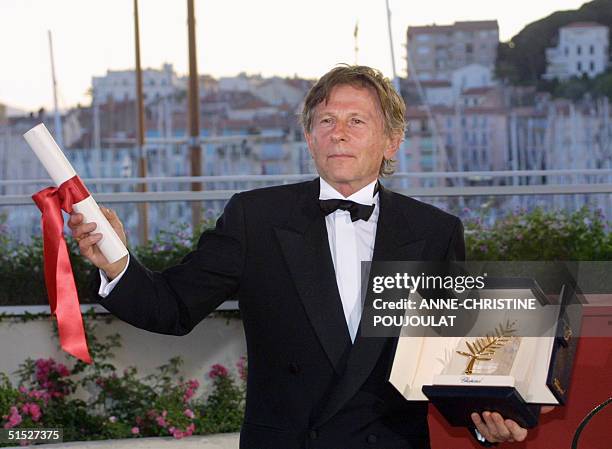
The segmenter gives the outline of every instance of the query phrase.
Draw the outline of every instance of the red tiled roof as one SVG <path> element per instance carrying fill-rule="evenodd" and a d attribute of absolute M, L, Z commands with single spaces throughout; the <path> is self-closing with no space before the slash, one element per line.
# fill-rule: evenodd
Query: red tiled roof
<path fill-rule="evenodd" d="M 260 99 L 256 98 L 251 98 L 246 101 L 241 103 L 233 109 L 240 110 L 246 110 L 262 108 L 266 107 L 270 107 L 270 104 Z"/>
<path fill-rule="evenodd" d="M 467 89 L 462 92 L 463 95 L 479 95 L 487 93 L 495 89 L 494 87 L 488 86 L 485 86 L 481 87 L 475 87 Z"/>

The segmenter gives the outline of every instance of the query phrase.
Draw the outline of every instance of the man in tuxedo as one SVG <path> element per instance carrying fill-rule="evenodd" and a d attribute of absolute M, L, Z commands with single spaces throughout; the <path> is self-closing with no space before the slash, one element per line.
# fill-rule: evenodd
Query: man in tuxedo
<path fill-rule="evenodd" d="M 94 288 L 101 304 L 119 318 L 140 328 L 163 334 L 185 335 L 230 296 L 238 299 L 245 330 L 249 363 L 246 410 L 239 446 L 245 449 L 356 449 L 365 448 L 429 449 L 427 403 L 407 402 L 388 380 L 398 338 L 368 338 L 361 336 L 360 261 L 453 260 L 466 258 L 461 220 L 434 207 L 385 189 L 378 178 L 392 172 L 394 157 L 403 138 L 405 126 L 405 103 L 379 71 L 363 66 L 338 66 L 323 76 L 307 94 L 301 118 L 308 147 L 320 177 L 312 181 L 238 193 L 230 199 L 214 230 L 203 232 L 196 248 L 178 265 L 157 273 L 147 269 L 131 254 L 110 265 L 94 244 L 101 238 L 93 223 L 84 224 L 80 215 L 74 213 L 68 222 L 84 256 L 100 269 Z M 492 442 L 525 439 L 526 430 L 496 414 L 472 415 L 482 437 Z M 102 209 L 122 240 L 126 242 L 122 224 L 114 211 Z"/>

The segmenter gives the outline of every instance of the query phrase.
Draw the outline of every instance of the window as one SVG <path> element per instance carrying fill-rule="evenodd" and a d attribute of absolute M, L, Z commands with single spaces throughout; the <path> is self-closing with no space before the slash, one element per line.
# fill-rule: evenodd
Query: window
<path fill-rule="evenodd" d="M 470 54 L 473 53 L 473 44 L 471 43 L 467 43 L 465 46 L 465 51 Z"/>
<path fill-rule="evenodd" d="M 591 61 L 589 67 L 590 67 L 590 71 L 593 72 L 595 71 L 595 65 L 593 61 Z"/>
<path fill-rule="evenodd" d="M 591 44 L 590 47 L 590 51 L 589 51 L 592 56 L 594 53 L 594 45 Z"/>
<path fill-rule="evenodd" d="M 566 57 L 567 56 L 569 55 L 569 47 L 566 46 L 564 49 L 564 53 Z"/>
<path fill-rule="evenodd" d="M 577 54 L 580 55 L 581 55 L 582 51 L 581 45 L 578 45 L 577 48 Z"/>
<path fill-rule="evenodd" d="M 581 62 L 577 62 L 577 71 L 580 72 L 582 71 L 582 66 Z"/>

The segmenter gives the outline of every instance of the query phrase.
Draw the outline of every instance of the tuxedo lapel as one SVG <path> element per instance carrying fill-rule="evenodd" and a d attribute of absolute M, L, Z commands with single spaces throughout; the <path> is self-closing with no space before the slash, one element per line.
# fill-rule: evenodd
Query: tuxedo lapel
<path fill-rule="evenodd" d="M 351 346 L 351 342 L 336 281 L 334 268 L 329 246 L 324 216 L 321 212 L 318 204 L 319 180 L 310 182 L 294 206 L 290 219 L 286 226 L 274 228 L 287 265 L 307 315 L 332 365 L 338 374 L 342 373 L 344 363 Z"/>
<path fill-rule="evenodd" d="M 380 211 L 376 234 L 373 261 L 386 261 L 419 260 L 425 244 L 425 240 L 415 227 L 409 225 L 410 221 L 405 212 L 394 203 L 394 194 L 381 186 L 379 193 L 380 205 Z M 315 428 L 319 426 L 336 414 L 345 403 L 356 393 L 366 380 L 377 363 L 385 344 L 389 342 L 389 338 L 369 337 L 361 337 L 361 325 L 347 361 L 345 370 L 337 385 L 326 400 L 326 404 L 314 423 Z M 416 221 L 419 217 L 409 217 Z M 364 309 L 370 305 L 364 303 Z"/>

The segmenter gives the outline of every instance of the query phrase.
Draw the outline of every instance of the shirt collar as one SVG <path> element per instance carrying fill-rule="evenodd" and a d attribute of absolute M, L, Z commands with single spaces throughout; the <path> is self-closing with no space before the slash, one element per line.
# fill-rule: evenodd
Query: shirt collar
<path fill-rule="evenodd" d="M 375 197 L 374 192 L 376 184 L 379 181 L 376 180 L 365 186 L 363 188 L 346 198 L 322 178 L 320 176 L 320 192 L 319 199 L 344 199 L 353 201 L 360 204 L 371 205 L 375 203 Z"/>

